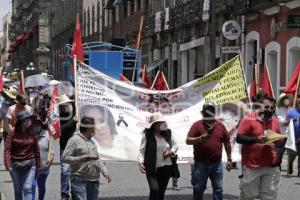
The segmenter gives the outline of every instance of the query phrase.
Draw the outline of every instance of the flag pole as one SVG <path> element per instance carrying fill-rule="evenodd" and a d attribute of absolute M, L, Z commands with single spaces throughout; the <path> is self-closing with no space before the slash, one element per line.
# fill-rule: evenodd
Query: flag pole
<path fill-rule="evenodd" d="M 274 93 L 273 87 L 271 81 L 268 67 L 266 64 L 265 66 L 267 73 L 268 78 L 270 85 L 272 93 L 273 98 L 275 96 Z"/>
<path fill-rule="evenodd" d="M 53 135 L 52 134 L 48 134 L 50 135 L 50 139 L 48 149 L 47 164 L 50 162 L 52 156 L 51 155 L 51 150 L 53 145 L 54 139 Z"/>
<path fill-rule="evenodd" d="M 300 74 L 299 72 L 298 76 L 296 88 L 295 94 L 294 98 L 293 107 L 296 107 L 296 104 L 298 93 L 300 81 Z"/>
<path fill-rule="evenodd" d="M 19 73 L 20 77 L 20 87 L 21 93 L 25 94 L 24 78 L 24 73 L 23 69 L 20 69 L 20 75 Z"/>
<path fill-rule="evenodd" d="M 161 71 L 162 75 L 167 87 L 167 90 L 169 90 L 169 86 L 167 82 L 164 74 L 162 70 L 162 73 Z"/>
<path fill-rule="evenodd" d="M 259 90 L 259 65 L 257 64 L 255 64 L 255 75 L 256 87 L 256 91 L 258 94 Z"/>
<path fill-rule="evenodd" d="M 143 27 L 144 19 L 144 14 L 143 16 L 142 14 L 141 19 L 139 30 L 138 37 L 137 36 L 136 50 L 138 50 L 140 48 L 141 40 L 142 31 Z M 138 56 L 138 52 L 137 51 L 136 57 L 136 59 L 134 63 L 134 68 L 132 76 L 132 82 L 134 82 L 134 81 L 136 70 Z"/>
<path fill-rule="evenodd" d="M 159 69 L 156 75 L 151 87 L 149 88 L 152 89 L 153 89 L 155 83 L 157 79 L 160 72 L 160 69 Z"/>
<path fill-rule="evenodd" d="M 73 62 L 74 76 L 75 92 L 75 116 L 79 121 L 79 114 L 78 99 L 78 84 L 77 69 L 77 57 L 78 56 L 74 55 Z M 76 128 L 79 129 L 79 123 L 76 123 Z"/>

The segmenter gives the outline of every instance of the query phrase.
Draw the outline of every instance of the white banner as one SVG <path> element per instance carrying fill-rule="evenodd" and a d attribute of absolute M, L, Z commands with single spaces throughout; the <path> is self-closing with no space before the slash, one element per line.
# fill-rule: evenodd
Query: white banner
<path fill-rule="evenodd" d="M 232 103 L 237 100 L 247 98 L 246 88 L 242 70 L 240 64 L 239 58 L 235 57 L 206 76 L 188 83 L 176 89 L 165 91 L 155 91 L 134 86 L 112 78 L 84 64 L 80 64 L 78 71 L 78 95 L 80 106 L 80 115 L 90 116 L 95 118 L 96 124 L 96 134 L 95 138 L 98 143 L 98 149 L 104 160 L 133 161 L 137 160 L 138 153 L 143 130 L 148 124 L 147 122 L 151 113 L 159 111 L 165 115 L 169 126 L 179 146 L 178 157 L 178 162 L 191 162 L 193 159 L 193 146 L 189 146 L 185 144 L 186 137 L 189 130 L 193 123 L 202 118 L 200 113 L 204 101 L 211 101 L 223 106 L 220 106 L 220 111 L 217 118 L 223 122 L 232 135 L 234 135 L 236 126 L 243 113 L 244 104 L 239 101 L 238 103 Z"/>

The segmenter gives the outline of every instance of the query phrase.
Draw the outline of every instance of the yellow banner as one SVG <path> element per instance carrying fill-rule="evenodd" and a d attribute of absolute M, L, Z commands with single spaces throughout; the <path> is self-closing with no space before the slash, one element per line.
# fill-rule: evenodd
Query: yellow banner
<path fill-rule="evenodd" d="M 204 88 L 202 92 L 202 97 L 206 100 L 204 101 L 209 101 L 213 102 L 218 105 L 227 103 L 242 99 L 247 98 L 247 90 L 243 72 L 240 61 L 239 56 L 236 56 L 205 76 L 198 79 L 195 88 L 200 87 Z M 211 84 L 216 84 L 212 87 L 205 87 L 205 85 L 209 85 Z"/>

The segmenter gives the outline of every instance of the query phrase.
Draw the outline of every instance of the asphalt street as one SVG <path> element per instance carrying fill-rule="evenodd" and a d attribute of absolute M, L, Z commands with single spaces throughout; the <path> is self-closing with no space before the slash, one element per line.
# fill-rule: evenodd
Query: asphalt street
<path fill-rule="evenodd" d="M 105 200 L 146 200 L 148 195 L 149 191 L 145 175 L 140 173 L 136 163 L 118 162 L 105 162 L 107 168 L 111 171 L 112 177 L 112 181 L 109 185 L 103 177 L 101 177 L 100 194 L 98 199 Z M 170 181 L 166 194 L 166 200 L 192 200 L 192 189 L 190 181 L 190 165 L 186 164 L 180 164 L 181 177 L 178 184 L 182 188 L 178 192 L 171 189 L 172 185 Z M 278 200 L 299 200 L 300 192 L 300 178 L 294 176 L 289 178 L 285 177 L 286 171 L 286 161 L 284 161 Z M 56 200 L 60 199 L 60 171 L 59 158 L 57 155 L 51 170 L 50 174 L 47 180 L 47 190 L 45 200 Z M 234 200 L 239 199 L 239 188 L 238 190 L 240 169 L 237 169 L 230 172 L 224 171 L 224 200 Z M 3 144 L 1 144 L 0 152 L 0 187 L 2 195 L 2 200 L 12 200 L 14 199 L 12 182 L 8 172 L 4 170 L 3 161 Z M 212 190 L 209 180 L 208 183 L 205 199 L 212 199 Z M 58 154 L 58 146 L 56 142 L 56 151 Z M 295 164 L 294 168 L 294 172 L 297 172 Z"/>

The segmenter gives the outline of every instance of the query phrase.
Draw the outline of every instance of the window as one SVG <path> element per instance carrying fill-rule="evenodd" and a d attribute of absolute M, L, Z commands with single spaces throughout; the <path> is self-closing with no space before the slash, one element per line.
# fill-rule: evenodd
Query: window
<path fill-rule="evenodd" d="M 87 34 L 87 22 L 86 11 L 84 11 L 83 19 L 84 17 L 83 22 L 83 33 L 86 38 Z"/>
<path fill-rule="evenodd" d="M 101 18 L 100 13 L 100 2 L 98 2 L 97 5 L 97 31 L 100 32 L 100 16 Z"/>
<path fill-rule="evenodd" d="M 90 24 L 91 26 L 90 22 L 91 24 L 90 15 L 90 8 L 88 8 L 87 15 L 87 36 L 91 35 L 90 34 Z"/>
<path fill-rule="evenodd" d="M 95 31 L 95 8 L 93 4 L 92 9 L 92 35 Z"/>

